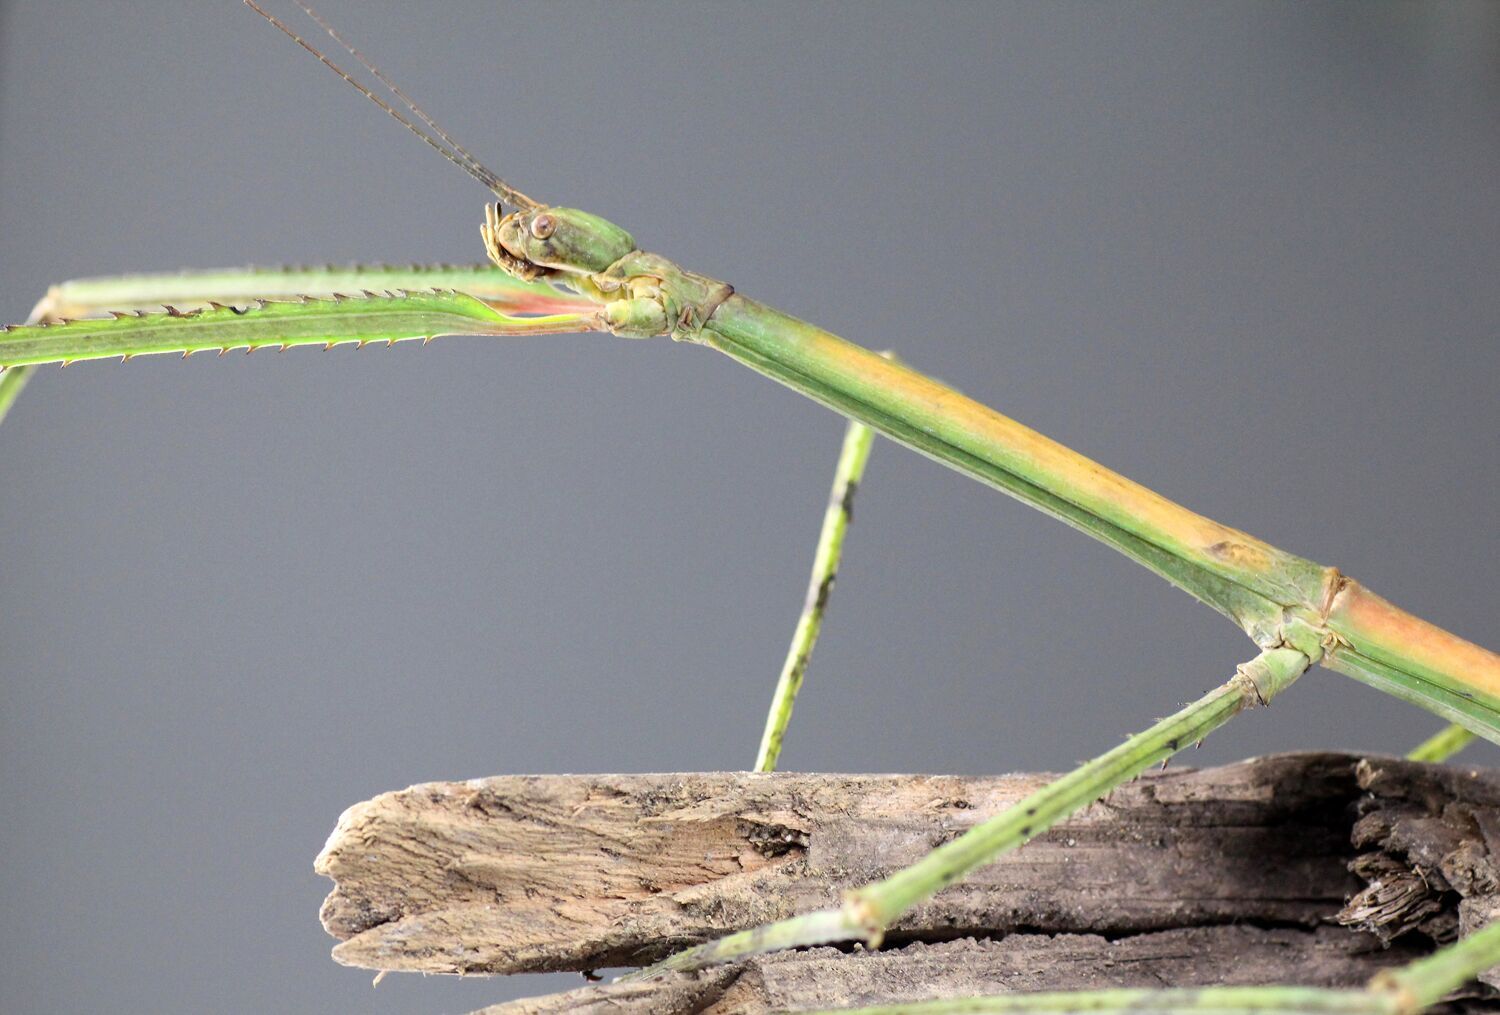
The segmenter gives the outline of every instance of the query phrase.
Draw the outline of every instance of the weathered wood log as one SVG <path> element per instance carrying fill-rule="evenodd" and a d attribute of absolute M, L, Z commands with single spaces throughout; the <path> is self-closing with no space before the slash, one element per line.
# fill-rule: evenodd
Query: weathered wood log
<path fill-rule="evenodd" d="M 1499 884 L 1490 836 L 1500 825 L 1500 774 L 1326 753 L 1269 757 L 1203 771 L 1177 770 L 1145 776 L 908 914 L 889 934 L 887 951 L 849 956 L 826 949 L 768 958 L 727 970 L 654 984 L 600 986 L 503 1011 L 740 1011 L 791 1003 L 852 1003 L 1011 989 L 1136 983 L 1289 982 L 1343 986 L 1431 947 L 1489 913 Z M 354 806 L 342 816 L 316 867 L 337 882 L 321 914 L 340 962 L 375 969 L 469 974 L 601 968 L 650 962 L 687 943 L 836 902 L 842 891 L 885 875 L 1020 798 L 1048 777 L 715 775 L 520 776 L 420 785 Z"/>
<path fill-rule="evenodd" d="M 1097 935 L 1055 935 L 1013 934 L 998 940 L 965 939 L 935 944 L 916 942 L 895 949 L 847 954 L 830 947 L 759 957 L 733 967 L 643 983 L 611 983 L 488 1007 L 475 1015 L 738 1015 L 751 1012 L 809 1010 L 1034 990 L 1260 984 L 1289 981 L 1330 986 L 1359 986 L 1384 966 L 1414 958 L 1420 951 L 1409 945 L 1383 949 L 1376 939 L 1329 926 L 1310 930 L 1218 926 L 1135 934 L 1113 941 Z"/>

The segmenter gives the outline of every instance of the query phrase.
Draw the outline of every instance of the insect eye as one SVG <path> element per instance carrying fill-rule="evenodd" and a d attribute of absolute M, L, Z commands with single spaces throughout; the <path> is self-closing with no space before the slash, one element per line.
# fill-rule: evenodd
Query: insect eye
<path fill-rule="evenodd" d="M 546 239 L 552 235 L 556 227 L 556 222 L 552 215 L 542 214 L 535 217 L 532 221 L 530 229 L 533 236 L 538 239 Z"/>

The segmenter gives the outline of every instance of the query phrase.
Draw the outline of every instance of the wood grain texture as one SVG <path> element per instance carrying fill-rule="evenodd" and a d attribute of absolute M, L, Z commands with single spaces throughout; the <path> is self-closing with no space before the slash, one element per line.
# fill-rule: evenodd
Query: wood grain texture
<path fill-rule="evenodd" d="M 938 944 L 912 943 L 895 950 L 847 954 L 828 947 L 759 957 L 732 967 L 644 983 L 611 983 L 488 1007 L 479 1015 L 735 1015 L 752 1012 L 809 1010 L 1034 990 L 1256 984 L 1288 979 L 1328 986 L 1360 986 L 1383 966 L 1413 958 L 1418 952 L 1403 945 L 1384 950 L 1376 939 L 1327 927 L 1311 930 L 1219 926 L 1144 933 L 1112 941 L 1100 936 L 1014 934 L 999 940 L 962 939 Z"/>
<path fill-rule="evenodd" d="M 1353 983 L 1489 917 L 1500 882 L 1491 835 L 1500 829 L 1500 773 L 1335 754 L 1277 755 L 1202 771 L 1179 769 L 1144 776 L 904 916 L 879 954 L 808 951 L 646 985 L 600 985 L 567 995 L 567 1008 L 544 999 L 496 1011 L 752 1011 L 784 1003 L 817 1004 L 817 984 L 846 983 L 839 1003 L 1012 989 L 1207 982 Z M 697 773 L 669 775 L 519 776 L 419 785 L 356 805 L 345 812 L 316 863 L 336 883 L 321 912 L 340 962 L 372 969 L 471 974 L 593 969 L 642 964 L 705 938 L 832 904 L 847 890 L 892 872 L 1017 800 L 1049 778 L 1038 774 L 991 777 Z"/>

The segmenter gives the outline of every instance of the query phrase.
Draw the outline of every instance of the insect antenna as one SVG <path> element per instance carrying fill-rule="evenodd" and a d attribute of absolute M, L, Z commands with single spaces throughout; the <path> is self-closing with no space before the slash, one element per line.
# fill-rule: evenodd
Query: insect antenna
<path fill-rule="evenodd" d="M 396 95 L 407 107 L 436 133 L 436 137 L 419 127 L 389 103 L 377 95 L 274 15 L 265 10 L 254 0 L 244 0 L 245 4 L 330 69 L 361 94 L 379 107 L 444 157 L 490 189 L 503 202 L 519 208 L 540 208 L 540 203 L 512 187 L 486 167 L 460 146 L 366 58 L 356 50 L 305 3 L 298 0 L 298 5 Z"/>
<path fill-rule="evenodd" d="M 322 28 L 370 73 L 389 89 L 392 94 L 397 98 L 434 133 L 477 174 L 490 181 L 490 185 L 503 182 L 468 151 L 426 112 L 375 64 L 307 3 L 302 0 L 295 0 L 305 14 Z"/>

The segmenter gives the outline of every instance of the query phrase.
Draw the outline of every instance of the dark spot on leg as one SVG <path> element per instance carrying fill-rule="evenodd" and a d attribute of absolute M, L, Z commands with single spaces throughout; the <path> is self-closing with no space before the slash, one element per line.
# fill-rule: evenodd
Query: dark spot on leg
<path fill-rule="evenodd" d="M 836 576 L 836 572 L 829 574 L 820 582 L 814 602 L 814 609 L 820 612 L 825 611 Z"/>
<path fill-rule="evenodd" d="M 843 493 L 839 501 L 840 508 L 845 515 L 848 522 L 852 524 L 853 514 L 853 501 L 858 486 L 858 482 L 850 480 L 846 485 Z"/>

